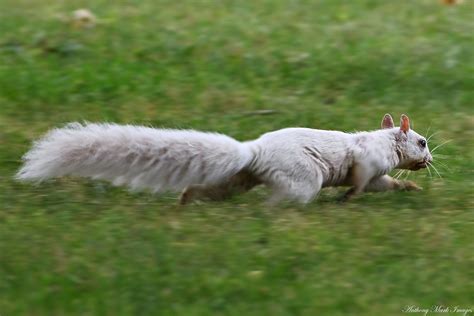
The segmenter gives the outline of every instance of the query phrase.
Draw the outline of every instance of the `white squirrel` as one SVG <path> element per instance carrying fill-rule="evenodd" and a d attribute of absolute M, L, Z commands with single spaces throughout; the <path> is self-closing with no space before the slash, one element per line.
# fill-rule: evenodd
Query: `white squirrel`
<path fill-rule="evenodd" d="M 391 116 L 387 113 L 382 120 L 381 129 L 373 131 L 352 133 L 304 128 L 286 128 L 264 134 L 255 140 L 240 142 L 222 134 L 183 130 L 158 129 L 129 125 L 72 123 L 63 128 L 54 129 L 34 144 L 33 148 L 23 157 L 24 164 L 16 175 L 16 179 L 40 181 L 50 178 L 69 175 L 108 180 L 115 185 L 127 185 L 133 189 L 150 189 L 154 192 L 181 191 L 180 203 L 185 204 L 195 199 L 206 198 L 214 200 L 222 200 L 236 193 L 242 193 L 262 183 L 270 187 L 273 193 L 270 199 L 273 203 L 285 198 L 307 203 L 313 200 L 323 187 L 344 185 L 353 187 L 345 194 L 344 200 L 365 191 L 421 190 L 414 182 L 394 179 L 387 174 L 394 168 L 416 170 L 427 167 L 432 161 L 426 139 L 410 129 L 409 118 L 402 114 L 400 127 L 395 127 Z"/>

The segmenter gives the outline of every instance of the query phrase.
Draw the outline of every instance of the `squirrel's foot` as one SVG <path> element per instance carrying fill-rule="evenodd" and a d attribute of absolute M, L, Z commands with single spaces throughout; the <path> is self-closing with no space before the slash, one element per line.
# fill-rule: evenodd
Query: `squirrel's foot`
<path fill-rule="evenodd" d="M 401 190 L 412 191 L 419 191 L 423 190 L 422 187 L 418 186 L 415 182 L 408 180 L 403 180 L 405 181 L 400 181 L 399 184 Z"/>

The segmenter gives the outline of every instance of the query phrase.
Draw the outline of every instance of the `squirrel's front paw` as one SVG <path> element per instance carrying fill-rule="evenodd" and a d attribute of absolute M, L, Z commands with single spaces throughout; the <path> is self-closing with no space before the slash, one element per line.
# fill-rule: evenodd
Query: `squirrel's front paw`
<path fill-rule="evenodd" d="M 422 187 L 418 186 L 415 182 L 411 181 L 407 180 L 409 181 L 403 181 L 403 186 L 402 186 L 404 190 L 411 191 L 419 191 L 423 190 Z"/>

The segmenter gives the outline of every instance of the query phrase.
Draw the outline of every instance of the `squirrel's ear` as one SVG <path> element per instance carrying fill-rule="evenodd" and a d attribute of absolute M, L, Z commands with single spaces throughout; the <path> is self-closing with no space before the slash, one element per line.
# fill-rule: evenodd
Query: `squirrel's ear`
<path fill-rule="evenodd" d="M 409 118 L 404 114 L 402 114 L 401 117 L 400 126 L 400 130 L 406 133 L 409 131 L 410 127 Z"/>
<path fill-rule="evenodd" d="M 389 113 L 385 114 L 381 123 L 381 128 L 383 129 L 392 128 L 394 127 L 394 123 L 393 119 Z"/>

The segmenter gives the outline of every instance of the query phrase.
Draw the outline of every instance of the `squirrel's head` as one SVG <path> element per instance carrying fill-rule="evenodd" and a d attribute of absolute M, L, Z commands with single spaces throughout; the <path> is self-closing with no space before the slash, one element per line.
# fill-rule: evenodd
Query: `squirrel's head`
<path fill-rule="evenodd" d="M 382 129 L 388 128 L 392 129 L 395 134 L 396 150 L 400 161 L 397 167 L 401 169 L 418 170 L 422 168 L 426 168 L 432 161 L 432 156 L 428 148 L 428 144 L 426 139 L 411 129 L 409 119 L 405 114 L 401 115 L 400 128 L 395 128 L 392 117 L 387 113 L 382 120 Z"/>

